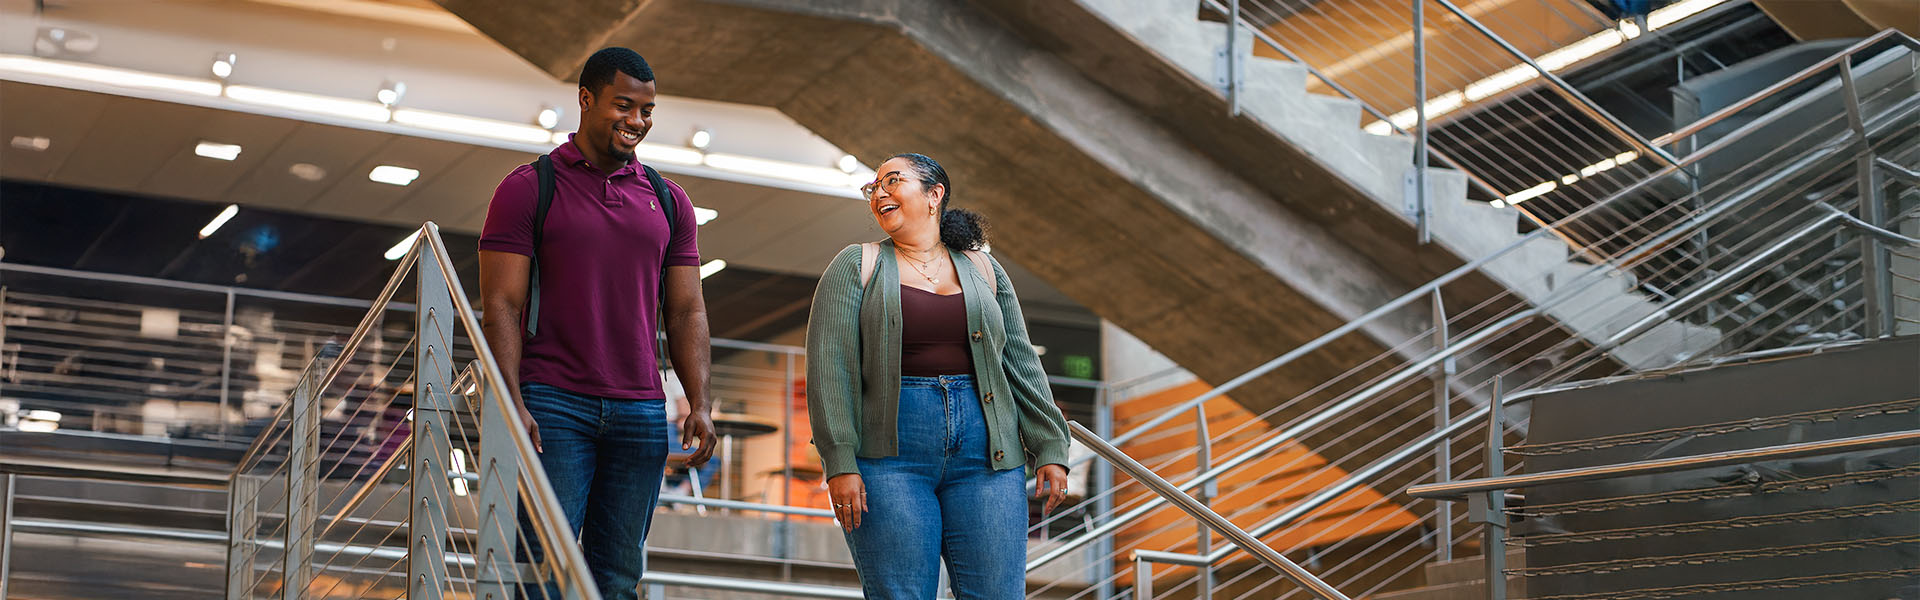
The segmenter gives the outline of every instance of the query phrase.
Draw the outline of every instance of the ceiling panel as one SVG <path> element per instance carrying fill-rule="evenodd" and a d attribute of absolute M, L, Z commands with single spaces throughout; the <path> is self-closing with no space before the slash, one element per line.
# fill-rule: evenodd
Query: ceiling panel
<path fill-rule="evenodd" d="M 387 143 L 335 178 L 333 187 L 305 207 L 307 211 L 345 218 L 368 220 L 385 213 L 388 207 L 400 202 L 416 191 L 429 187 L 446 175 L 447 168 L 473 150 L 473 146 L 430 139 L 389 135 Z M 390 165 L 419 170 L 420 177 L 410 185 L 399 186 L 371 181 L 367 175 L 378 165 Z"/>
<path fill-rule="evenodd" d="M 535 159 L 535 154 L 488 148 L 475 148 L 456 163 L 444 168 L 444 174 L 429 181 L 424 181 L 414 186 L 424 186 L 380 216 L 384 221 L 414 225 L 429 220 L 443 220 L 448 221 L 461 220 L 478 213 L 484 221 L 484 209 L 502 178 L 514 169 Z"/>
<path fill-rule="evenodd" d="M 38 180 L 47 178 L 57 167 L 77 150 L 80 141 L 103 111 L 110 97 L 98 94 L 10 82 L 0 83 L 0 123 L 0 150 L 0 176 Z M 43 151 L 14 148 L 10 142 L 17 136 L 49 138 L 50 146 Z"/>
<path fill-rule="evenodd" d="M 188 132 L 201 131 L 215 111 L 177 104 L 151 102 L 127 98 L 112 98 L 100 113 L 74 153 L 51 176 L 55 182 L 73 186 L 133 192 L 170 158 L 178 152 L 191 136 Z"/>
<path fill-rule="evenodd" d="M 290 210 L 304 207 L 342 178 L 370 152 L 385 144 L 394 135 L 385 133 L 307 123 L 297 123 L 284 140 L 272 148 L 266 158 L 236 184 L 226 195 L 226 202 L 260 205 Z M 311 181 L 293 175 L 290 169 L 295 165 L 304 163 L 317 167 L 325 174 L 321 180 Z"/>
<path fill-rule="evenodd" d="M 207 117 L 198 131 L 184 131 L 185 137 L 177 140 L 177 151 L 141 185 L 142 192 L 212 202 L 220 201 L 244 175 L 265 163 L 273 148 L 281 143 L 296 126 L 295 121 L 226 111 L 206 110 Z M 194 151 L 196 145 L 202 140 L 217 143 L 241 145 L 242 151 L 234 161 L 228 161 L 198 156 Z"/>

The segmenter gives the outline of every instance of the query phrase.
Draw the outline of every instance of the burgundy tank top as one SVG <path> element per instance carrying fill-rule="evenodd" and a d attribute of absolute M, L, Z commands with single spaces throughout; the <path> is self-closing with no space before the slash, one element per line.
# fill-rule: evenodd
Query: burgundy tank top
<path fill-rule="evenodd" d="M 945 375 L 971 375 L 974 369 L 968 337 L 966 304 L 963 294 L 941 295 L 902 284 L 901 289 L 902 331 L 902 375 L 926 377 Z"/>

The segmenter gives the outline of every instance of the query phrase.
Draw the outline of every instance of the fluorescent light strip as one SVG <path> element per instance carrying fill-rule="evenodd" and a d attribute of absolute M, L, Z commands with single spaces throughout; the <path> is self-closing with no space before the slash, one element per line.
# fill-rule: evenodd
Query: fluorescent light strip
<path fill-rule="evenodd" d="M 386 251 L 383 256 L 388 261 L 398 260 L 406 255 L 411 249 L 418 237 L 418 233 L 411 233 Z"/>
<path fill-rule="evenodd" d="M 707 208 L 695 206 L 693 209 L 696 217 L 697 225 L 703 226 L 717 217 L 719 213 L 715 210 Z"/>
<path fill-rule="evenodd" d="M 230 204 L 198 232 L 198 237 L 202 239 L 208 238 L 237 214 L 239 207 L 235 204 Z"/>
<path fill-rule="evenodd" d="M 1520 64 L 1472 83 L 1461 89 L 1437 96 L 1425 103 L 1427 117 L 1431 119 L 1457 110 L 1466 104 L 1459 101 L 1476 102 L 1514 88 L 1539 77 L 1539 72 L 1527 64 Z M 1534 60 L 1549 72 L 1557 72 L 1619 45 L 1640 35 L 1638 26 L 1629 21 L 1621 21 L 1617 28 L 1602 31 L 1538 57 Z M 1654 30 L 1671 25 L 1728 0 L 1686 0 L 1652 12 L 1649 18 L 1649 29 Z M 1367 132 L 1377 135 L 1390 135 L 1396 127 L 1404 130 L 1417 124 L 1418 116 L 1414 108 L 1409 108 L 1392 115 L 1387 121 L 1376 121 L 1364 127 Z"/>
<path fill-rule="evenodd" d="M 1578 173 L 1565 175 L 1559 178 L 1558 182 L 1548 181 L 1507 196 L 1505 200 L 1496 200 L 1491 203 L 1496 207 L 1515 205 L 1533 199 L 1551 192 L 1563 185 L 1570 185 L 1636 160 L 1640 157 L 1638 152 L 1628 151 L 1580 169 Z"/>
<path fill-rule="evenodd" d="M 419 171 L 412 169 L 390 165 L 380 165 L 371 170 L 368 177 L 372 181 L 398 186 L 407 186 L 419 177 Z"/>
<path fill-rule="evenodd" d="M 403 108 L 392 110 L 392 120 L 397 123 L 445 132 L 485 137 L 514 142 L 540 144 L 550 140 L 550 132 L 542 128 L 489 119 L 477 118 L 445 113 Z"/>
<path fill-rule="evenodd" d="M 194 151 L 196 155 L 203 157 L 226 161 L 234 161 L 242 151 L 242 147 L 238 145 L 202 141 L 195 145 Z"/>
<path fill-rule="evenodd" d="M 227 87 L 225 94 L 229 99 L 250 104 L 373 122 L 387 122 L 391 116 L 389 109 L 375 102 L 354 100 L 247 86 L 236 86 Z"/>
<path fill-rule="evenodd" d="M 120 87 L 168 91 L 216 98 L 222 90 L 218 82 L 207 80 L 149 73 L 117 68 L 23 56 L 0 56 L 0 71 L 61 78 Z"/>
<path fill-rule="evenodd" d="M 855 185 L 857 179 L 835 168 L 813 166 L 734 155 L 716 153 L 705 155 L 703 163 L 710 167 L 747 174 L 766 176 L 836 187 L 849 187 Z"/>
<path fill-rule="evenodd" d="M 719 259 L 714 259 L 702 265 L 699 270 L 700 278 L 704 279 L 726 268 L 728 264 L 725 260 Z"/>

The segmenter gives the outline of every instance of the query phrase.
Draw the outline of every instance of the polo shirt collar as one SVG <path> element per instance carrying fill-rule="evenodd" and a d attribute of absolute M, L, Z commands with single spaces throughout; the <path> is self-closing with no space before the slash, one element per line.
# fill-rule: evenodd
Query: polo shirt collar
<path fill-rule="evenodd" d="M 577 132 L 568 134 L 567 141 L 555 149 L 552 154 L 553 158 L 559 163 L 584 169 L 598 174 L 598 170 L 594 168 L 577 146 L 573 142 Z M 615 177 L 633 174 L 637 168 L 638 162 L 630 159 L 621 168 L 612 173 L 609 177 Z"/>

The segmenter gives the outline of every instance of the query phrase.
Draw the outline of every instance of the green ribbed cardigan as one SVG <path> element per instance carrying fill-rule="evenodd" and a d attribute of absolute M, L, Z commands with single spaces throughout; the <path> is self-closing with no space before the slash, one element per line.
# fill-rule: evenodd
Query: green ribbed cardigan
<path fill-rule="evenodd" d="M 814 296 L 807 331 L 807 401 L 813 436 L 826 477 L 859 472 L 855 457 L 880 458 L 898 455 L 897 425 L 902 353 L 900 287 L 893 242 L 882 242 L 872 280 L 863 288 L 859 280 L 861 253 L 859 244 L 850 245 L 836 256 L 821 277 Z M 1003 268 L 992 260 L 996 284 L 989 302 L 987 283 L 966 257 L 949 251 L 965 297 L 976 384 L 988 428 L 989 458 L 996 471 L 1053 464 L 1065 465 L 1068 443 L 1064 418 L 1054 402 L 1038 356 L 1031 343 L 1017 297 Z"/>

